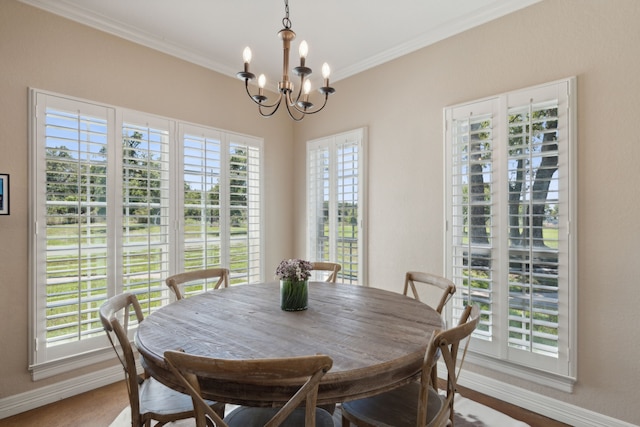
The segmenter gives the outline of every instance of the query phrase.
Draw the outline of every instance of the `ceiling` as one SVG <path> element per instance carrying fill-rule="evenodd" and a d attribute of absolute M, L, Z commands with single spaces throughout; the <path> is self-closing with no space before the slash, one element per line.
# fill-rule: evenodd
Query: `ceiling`
<path fill-rule="evenodd" d="M 25 3 L 205 67 L 229 76 L 234 76 L 243 68 L 242 53 L 245 46 L 250 46 L 253 54 L 250 71 L 257 75 L 263 73 L 274 88 L 282 73 L 282 45 L 276 33 L 282 28 L 285 9 L 283 0 L 19 0 Z M 289 17 L 297 37 L 292 44 L 290 66 L 298 65 L 298 43 L 305 39 L 310 47 L 306 65 L 315 70 L 313 76 L 318 80 L 322 63 L 327 62 L 332 68 L 332 82 L 345 78 L 535 3 L 541 0 L 396 0 L 392 1 L 354 0 L 289 0 Z"/>

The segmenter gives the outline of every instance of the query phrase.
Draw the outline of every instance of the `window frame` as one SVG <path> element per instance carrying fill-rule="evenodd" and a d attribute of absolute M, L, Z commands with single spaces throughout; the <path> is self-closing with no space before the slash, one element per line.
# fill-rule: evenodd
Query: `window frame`
<path fill-rule="evenodd" d="M 38 89 L 29 88 L 29 156 L 30 160 L 29 259 L 29 320 L 29 368 L 35 381 L 103 361 L 112 359 L 112 350 L 104 336 L 101 326 L 87 338 L 72 339 L 57 346 L 49 346 L 47 332 L 47 283 L 50 273 L 45 265 L 47 260 L 47 210 L 45 205 L 47 194 L 47 177 L 46 140 L 53 137 L 45 131 L 48 105 L 54 110 L 81 111 L 86 108 L 100 112 L 106 123 L 106 191 L 106 226 L 105 251 L 106 298 L 123 291 L 123 193 L 123 143 L 125 124 L 159 127 L 166 130 L 167 148 L 157 159 L 161 163 L 159 176 L 168 186 L 168 191 L 160 190 L 160 198 L 168 197 L 159 214 L 168 231 L 159 238 L 169 248 L 158 265 L 163 266 L 157 271 L 165 277 L 183 270 L 183 228 L 177 226 L 183 212 L 183 191 L 179 191 L 184 183 L 182 149 L 185 137 L 177 130 L 190 126 L 221 135 L 221 142 L 227 153 L 232 142 L 244 144 L 252 149 L 252 191 L 256 201 L 248 209 L 258 213 L 252 222 L 257 223 L 251 237 L 258 249 L 252 249 L 254 267 L 250 280 L 260 281 L 264 280 L 264 260 L 261 256 L 264 252 L 264 160 L 263 139 L 190 123 L 160 116 Z M 160 292 L 159 304 L 164 305 L 174 298 L 162 280 L 155 286 Z M 219 202 L 221 214 L 230 210 L 229 200 Z M 226 165 L 223 174 L 229 175 L 228 160 L 221 160 Z M 234 283 L 244 283 L 240 273 Z M 231 237 L 227 228 L 224 236 L 228 241 Z M 94 165 L 93 160 L 83 160 L 84 164 Z M 65 148 L 64 141 L 53 147 Z M 229 262 L 228 254 L 221 262 Z M 83 245 L 84 238 L 76 240 Z"/>
<path fill-rule="evenodd" d="M 497 264 L 494 272 L 497 277 L 493 280 L 491 314 L 495 320 L 488 338 L 471 340 L 468 357 L 469 361 L 525 379 L 566 391 L 572 390 L 577 378 L 577 225 L 577 149 L 576 78 L 572 77 L 444 108 L 445 213 L 446 223 L 444 253 L 446 275 L 456 281 L 454 271 L 454 232 L 456 221 L 453 203 L 454 180 L 453 157 L 454 119 L 466 115 L 478 115 L 487 114 L 492 120 L 491 179 L 491 220 L 490 231 L 495 232 L 490 248 L 492 267 Z M 509 169 L 507 165 L 509 145 L 508 115 L 511 108 L 530 102 L 536 97 L 554 91 L 558 94 L 558 130 L 562 144 L 558 150 L 558 169 L 561 191 L 560 199 L 565 211 L 560 210 L 560 257 L 564 260 L 559 267 L 558 302 L 559 317 L 557 359 L 537 354 L 526 355 L 508 346 L 509 293 L 505 291 L 509 285 L 509 241 L 508 230 L 509 220 L 507 189 Z M 461 305 L 459 297 L 453 308 L 447 311 L 448 322 L 455 322 L 456 304 Z"/>

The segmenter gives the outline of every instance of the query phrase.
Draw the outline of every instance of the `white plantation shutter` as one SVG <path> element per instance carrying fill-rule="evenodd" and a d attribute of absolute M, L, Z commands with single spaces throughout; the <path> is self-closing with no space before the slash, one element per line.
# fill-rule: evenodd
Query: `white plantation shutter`
<path fill-rule="evenodd" d="M 182 197 L 184 205 L 180 220 L 183 236 L 177 240 L 184 242 L 183 256 L 176 267 L 176 271 L 189 271 L 206 268 L 225 267 L 231 270 L 230 284 L 250 283 L 261 280 L 263 267 L 262 254 L 263 244 L 261 218 L 262 206 L 261 173 L 262 144 L 260 140 L 246 136 L 231 134 L 193 125 L 181 125 L 183 171 L 178 182 L 178 187 L 183 189 Z M 200 292 L 211 288 L 216 282 L 203 280 L 185 288 L 187 294 Z"/>
<path fill-rule="evenodd" d="M 164 280 L 168 276 L 170 255 L 169 238 L 170 229 L 169 216 L 169 145 L 169 137 L 171 133 L 171 123 L 166 119 L 142 117 L 129 113 L 125 115 L 122 127 L 122 197 L 123 203 L 121 260 L 123 292 L 135 293 L 146 315 L 150 314 L 151 310 L 165 304 L 169 297 Z"/>
<path fill-rule="evenodd" d="M 451 200 L 451 277 L 459 288 L 453 298 L 453 318 L 456 323 L 466 304 L 478 304 L 482 312 L 481 320 L 474 334 L 480 340 L 491 341 L 494 328 L 494 300 L 499 293 L 495 286 L 496 269 L 499 267 L 492 261 L 497 258 L 495 236 L 496 230 L 493 212 L 495 208 L 496 196 L 493 190 L 494 160 L 492 153 L 496 136 L 496 103 L 492 101 L 473 104 L 472 108 L 458 108 L 451 119 Z"/>
<path fill-rule="evenodd" d="M 222 258 L 222 244 L 221 235 L 226 234 L 226 225 L 223 221 L 225 216 L 221 214 L 221 194 L 227 194 L 225 187 L 221 185 L 222 171 L 222 133 L 211 129 L 189 125 L 181 125 L 180 136 L 182 140 L 183 156 L 183 173 L 179 174 L 178 188 L 182 190 L 183 207 L 180 220 L 183 237 L 177 240 L 182 244 L 181 260 L 175 271 L 190 271 L 221 267 L 226 264 Z M 183 289 L 185 295 L 211 290 L 217 281 L 217 280 L 203 280 L 191 283 Z"/>
<path fill-rule="evenodd" d="M 113 144 L 114 136 L 110 131 L 113 127 L 114 111 L 109 108 L 39 94 L 35 99 L 35 126 L 38 136 L 34 166 L 35 182 L 40 190 L 39 203 L 33 203 L 34 235 L 38 236 L 33 249 L 42 256 L 42 262 L 34 263 L 35 304 L 38 321 L 33 333 L 34 363 L 53 360 L 91 349 L 104 338 L 98 312 L 99 307 L 108 295 L 109 248 L 108 239 L 108 217 L 111 213 L 108 197 L 108 174 L 113 161 L 108 146 Z"/>
<path fill-rule="evenodd" d="M 329 205 L 330 183 L 329 165 L 330 161 L 330 150 L 328 144 L 319 142 L 313 144 L 309 144 L 307 152 L 308 159 L 307 164 L 308 188 L 307 192 L 308 208 L 308 247 L 309 259 L 313 261 L 329 261 L 331 253 L 330 250 L 330 210 Z"/>
<path fill-rule="evenodd" d="M 229 207 L 227 211 L 229 227 L 228 240 L 228 261 L 233 283 L 249 283 L 259 281 L 263 276 L 264 265 L 262 259 L 263 248 L 261 212 L 263 203 L 261 182 L 262 170 L 262 147 L 260 141 L 253 138 L 229 133 L 229 146 L 227 158 L 228 182 L 228 197 L 227 202 Z"/>
<path fill-rule="evenodd" d="M 106 298 L 124 292 L 135 293 L 146 315 L 170 301 L 171 295 L 165 283 L 166 276 L 179 272 L 221 266 L 231 268 L 231 284 L 264 281 L 263 262 L 262 140 L 116 107 L 103 105 L 34 89 L 29 92 L 32 111 L 31 189 L 30 218 L 32 224 L 30 261 L 32 294 L 30 342 L 30 366 L 35 380 L 112 358 L 97 311 Z M 205 281 L 187 290 L 187 294 L 205 291 L 211 286 Z"/>
<path fill-rule="evenodd" d="M 358 133 L 353 133 L 336 138 L 336 156 L 337 168 L 336 196 L 338 207 L 336 214 L 337 233 L 335 245 L 335 259 L 340 260 L 341 266 L 340 276 L 342 282 L 351 283 L 363 282 L 359 280 L 360 254 L 361 244 L 359 239 L 362 207 L 359 190 L 363 183 L 360 179 L 361 167 L 361 161 L 362 135 Z"/>
<path fill-rule="evenodd" d="M 516 200 L 521 209 L 510 212 L 510 243 L 509 248 L 510 270 L 510 324 L 509 345 L 514 348 L 556 356 L 558 352 L 558 222 L 546 220 L 550 210 L 555 209 L 554 218 L 558 213 L 558 167 L 557 130 L 558 101 L 553 99 L 550 103 L 509 108 L 510 126 L 509 175 L 509 200 Z M 537 199 L 537 193 L 544 192 L 535 187 L 550 188 L 549 195 L 542 194 L 543 200 Z M 536 126 L 543 128 L 536 130 Z"/>
<path fill-rule="evenodd" d="M 452 319 L 455 323 L 464 305 L 472 303 L 480 305 L 483 314 L 470 347 L 477 353 L 572 379 L 576 374 L 575 357 L 569 350 L 576 346 L 575 281 L 575 233 L 568 229 L 575 226 L 575 135 L 570 98 L 575 95 L 574 80 L 570 79 L 446 109 L 447 208 L 446 271 L 459 288 L 453 302 Z"/>
<path fill-rule="evenodd" d="M 570 177 L 569 99 L 567 84 L 539 87 L 524 93 L 508 94 L 507 103 L 509 145 L 507 154 L 508 182 L 508 222 L 509 294 L 508 353 L 510 358 L 522 363 L 534 362 L 548 370 L 567 369 L 568 350 L 571 346 L 568 339 L 570 330 L 569 317 L 570 297 L 572 290 L 569 271 L 573 252 L 568 225 L 573 221 L 569 198 L 572 188 Z"/>
<path fill-rule="evenodd" d="M 341 266 L 337 281 L 347 283 L 363 283 L 364 238 L 362 231 L 364 213 L 364 175 L 365 171 L 364 152 L 365 129 L 359 129 L 354 131 L 336 135 L 330 137 L 308 142 L 307 149 L 307 171 L 308 247 L 307 251 L 310 261 L 325 261 L 338 262 Z"/>

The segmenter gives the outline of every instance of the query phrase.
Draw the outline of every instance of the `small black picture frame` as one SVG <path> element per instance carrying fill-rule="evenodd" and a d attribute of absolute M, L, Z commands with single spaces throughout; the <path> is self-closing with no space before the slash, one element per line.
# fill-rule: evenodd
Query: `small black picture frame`
<path fill-rule="evenodd" d="M 9 190 L 10 192 L 9 179 L 9 174 L 0 174 L 0 215 L 9 215 L 10 211 L 9 207 L 10 195 Z"/>

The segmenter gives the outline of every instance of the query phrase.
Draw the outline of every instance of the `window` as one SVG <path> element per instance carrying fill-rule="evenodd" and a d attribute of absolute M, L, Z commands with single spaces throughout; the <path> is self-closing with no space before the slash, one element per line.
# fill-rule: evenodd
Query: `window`
<path fill-rule="evenodd" d="M 365 128 L 307 142 L 307 186 L 308 228 L 307 251 L 309 259 L 313 261 L 330 261 L 342 264 L 337 281 L 347 283 L 364 283 L 364 251 L 365 247 L 363 230 L 364 214 L 364 205 L 365 161 L 364 150 Z"/>
<path fill-rule="evenodd" d="M 57 99 L 55 103 L 49 103 L 41 96 L 37 97 L 37 147 L 32 147 L 35 177 L 31 207 L 34 215 L 33 254 L 35 297 L 34 363 L 58 359 L 68 355 L 67 347 L 73 347 L 74 352 L 81 353 L 103 345 L 98 308 L 108 295 L 113 258 L 110 254 L 111 238 L 109 230 L 113 230 L 109 208 L 115 202 L 109 191 L 113 165 L 112 155 L 115 144 L 113 125 L 115 114 L 114 109 L 90 104 L 78 104 L 66 99 Z"/>
<path fill-rule="evenodd" d="M 533 375 L 533 370 L 569 378 L 575 378 L 576 306 L 575 302 L 576 276 L 575 213 L 576 203 L 574 110 L 575 80 L 569 79 L 444 109 L 447 126 L 445 132 L 447 169 L 446 202 L 447 210 L 446 271 L 458 287 L 452 310 L 454 323 L 466 304 L 475 303 L 481 307 L 482 316 L 470 348 L 479 355 L 525 368 L 523 376 Z"/>
<path fill-rule="evenodd" d="M 222 266 L 230 268 L 232 284 L 260 281 L 263 277 L 262 252 L 262 140 L 111 106 L 106 106 L 32 89 L 32 185 L 31 189 L 32 251 L 31 255 L 33 300 L 30 366 L 36 379 L 67 370 L 71 365 L 80 366 L 97 361 L 96 355 L 107 347 L 98 313 L 99 308 L 106 298 L 121 292 L 135 292 L 146 315 L 169 301 L 171 295 L 163 280 L 175 272 Z M 207 290 L 207 283 L 189 292 Z"/>

